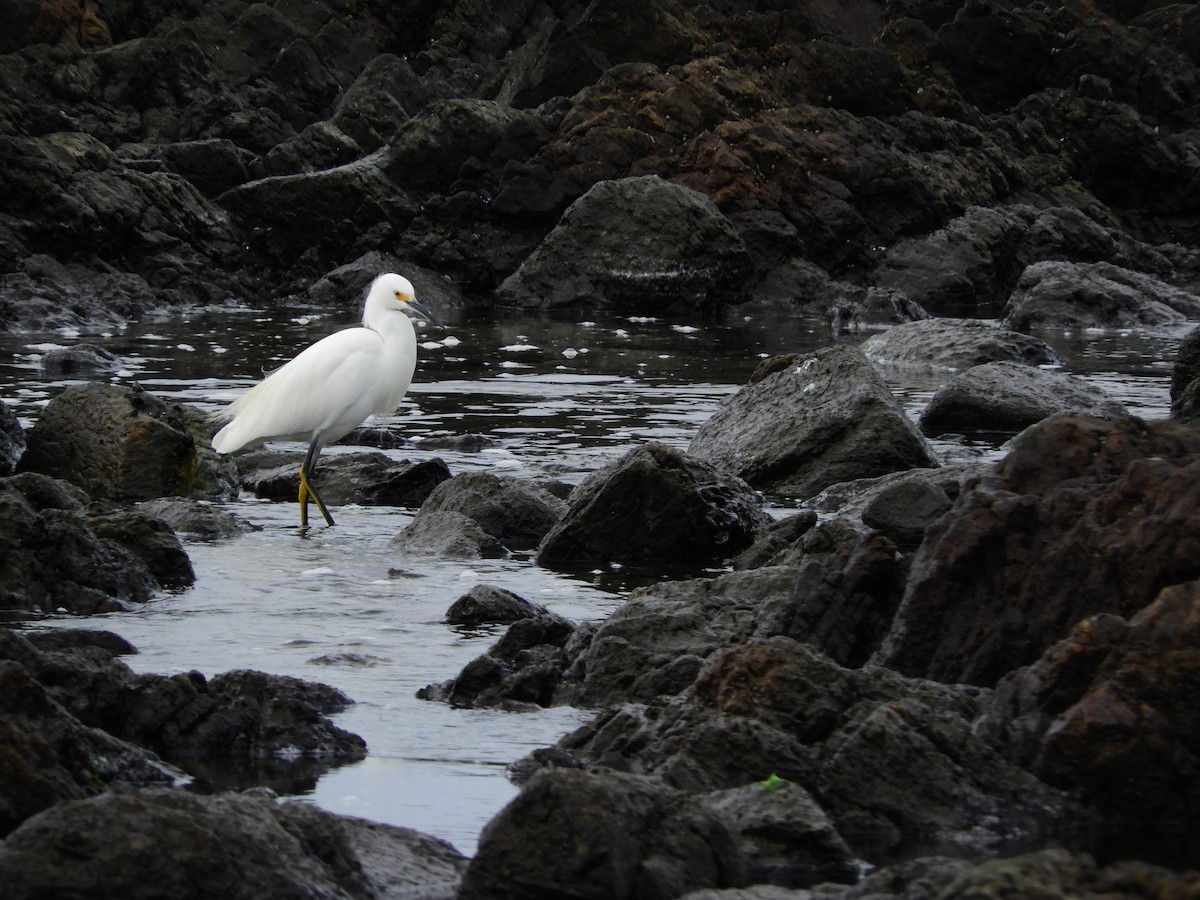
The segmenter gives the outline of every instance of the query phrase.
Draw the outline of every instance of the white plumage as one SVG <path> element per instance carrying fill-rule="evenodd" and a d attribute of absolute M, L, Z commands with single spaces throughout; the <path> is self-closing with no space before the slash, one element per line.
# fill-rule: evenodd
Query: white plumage
<path fill-rule="evenodd" d="M 228 422 L 211 440 L 217 453 L 227 453 L 266 439 L 309 441 L 309 450 L 301 470 L 300 497 L 302 526 L 307 524 L 307 495 L 312 495 L 330 525 L 334 522 L 309 481 L 323 447 L 345 436 L 370 416 L 390 413 L 396 409 L 411 384 L 416 362 L 416 334 L 406 311 L 415 310 L 436 323 L 437 319 L 415 298 L 412 284 L 397 273 L 379 275 L 371 284 L 364 306 L 363 325 L 337 332 L 311 345 L 213 417 Z"/>

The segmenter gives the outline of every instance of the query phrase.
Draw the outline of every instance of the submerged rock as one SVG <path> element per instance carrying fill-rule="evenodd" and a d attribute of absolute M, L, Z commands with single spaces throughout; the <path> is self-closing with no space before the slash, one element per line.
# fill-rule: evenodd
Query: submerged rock
<path fill-rule="evenodd" d="M 567 508 L 564 502 L 546 490 L 527 480 L 481 472 L 459 474 L 438 485 L 419 509 L 411 524 L 395 538 L 392 545 L 405 549 L 459 556 L 497 556 L 506 551 L 533 549 Z"/>
<path fill-rule="evenodd" d="M 413 463 L 406 460 L 398 462 L 381 453 L 350 453 L 346 454 L 326 454 L 321 460 L 315 479 L 324 501 L 331 506 L 356 503 L 373 506 L 392 506 L 415 509 L 421 506 L 437 486 L 452 476 L 442 459 L 434 459 Z M 272 451 L 253 451 L 238 459 L 242 488 L 263 499 L 296 502 L 299 490 L 299 470 L 304 454 Z"/>
<path fill-rule="evenodd" d="M 1015 433 L 1056 413 L 1109 417 L 1127 416 L 1128 410 L 1099 387 L 1082 378 L 1010 362 L 995 362 L 972 367 L 939 388 L 921 414 L 919 424 L 922 431 L 930 436 L 948 433 Z"/>
<path fill-rule="evenodd" d="M 447 611 L 445 621 L 452 625 L 475 626 L 487 624 L 508 624 L 521 619 L 530 618 L 547 613 L 545 608 L 505 589 L 485 584 L 476 585 L 465 595 L 456 600 Z"/>
<path fill-rule="evenodd" d="M 862 351 L 873 363 L 892 366 L 927 368 L 937 370 L 963 370 L 986 363 L 1006 361 L 1028 365 L 1061 365 L 1061 359 L 1049 345 L 1039 339 L 980 320 L 960 319 L 928 319 L 894 326 L 865 340 L 861 346 Z"/>
<path fill-rule="evenodd" d="M 555 567 L 606 562 L 716 564 L 748 547 L 756 531 L 771 521 L 756 493 L 742 480 L 663 444 L 652 443 L 639 447 L 585 479 L 570 495 L 568 511 L 543 538 L 536 555 L 540 565 Z"/>
<path fill-rule="evenodd" d="M 687 449 L 691 456 L 738 475 L 758 489 L 803 498 L 810 497 L 831 484 L 913 468 L 938 465 L 933 453 L 866 358 L 855 348 L 838 346 L 818 351 L 745 387 L 727 401 L 701 426 Z"/>

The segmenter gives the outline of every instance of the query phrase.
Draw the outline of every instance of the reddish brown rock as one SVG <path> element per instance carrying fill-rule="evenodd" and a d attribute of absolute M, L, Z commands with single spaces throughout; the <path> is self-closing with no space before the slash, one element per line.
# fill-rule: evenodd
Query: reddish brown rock
<path fill-rule="evenodd" d="M 904 599 L 876 661 L 904 672 L 945 681 L 992 685 L 1005 673 L 1034 661 L 1046 647 L 1065 636 L 1077 621 L 1100 612 L 1131 616 L 1150 603 L 1165 586 L 1200 577 L 1200 434 L 1172 422 L 1054 417 L 1017 437 L 1009 455 L 930 530 L 915 557 Z"/>
<path fill-rule="evenodd" d="M 1200 580 L 1165 588 L 1152 604 L 1128 620 L 1110 615 L 1095 616 L 1079 623 L 1068 637 L 1048 650 L 1037 662 L 1006 677 L 998 687 L 988 721 L 1019 761 L 1052 785 L 1079 792 L 1106 815 L 1105 843 L 1123 855 L 1181 863 L 1195 857 L 1200 823 L 1200 707 L 1195 689 L 1200 682 Z"/>

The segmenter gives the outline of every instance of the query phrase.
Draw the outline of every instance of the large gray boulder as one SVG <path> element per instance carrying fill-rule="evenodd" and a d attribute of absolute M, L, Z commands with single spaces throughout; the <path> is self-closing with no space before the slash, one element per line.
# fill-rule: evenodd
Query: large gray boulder
<path fill-rule="evenodd" d="M 139 388 L 98 382 L 70 386 L 45 406 L 33 428 L 27 434 L 27 446 L 17 471 L 42 473 L 74 483 L 96 500 L 136 501 L 168 496 L 223 497 L 237 490 L 228 486 L 228 463 L 218 459 L 205 442 L 197 439 L 198 415 L 178 404 L 169 403 Z"/>
<path fill-rule="evenodd" d="M 1105 263 L 1080 263 L 1049 261 L 1027 266 L 1004 308 L 1003 321 L 1007 327 L 1022 331 L 1043 327 L 1110 328 L 1144 325 L 1168 325 L 1200 320 L 1200 295 L 1171 285 L 1153 276 Z"/>
<path fill-rule="evenodd" d="M 393 540 L 393 546 L 402 549 L 462 556 L 497 556 L 505 550 L 525 550 L 534 548 L 566 510 L 566 503 L 535 483 L 519 478 L 479 472 L 459 474 L 438 484 L 424 501 L 410 525 Z"/>
<path fill-rule="evenodd" d="M 1033 365 L 1058 365 L 1062 362 L 1056 352 L 1047 344 L 1039 339 L 980 320 L 938 318 L 899 324 L 868 338 L 861 346 L 862 351 L 873 363 L 895 367 L 940 370 L 962 370 L 989 362 L 1007 361 Z"/>
<path fill-rule="evenodd" d="M 568 512 L 545 536 L 538 549 L 538 563 L 548 566 L 565 566 L 613 561 L 632 563 L 660 562 L 698 564 L 717 563 L 748 547 L 756 531 L 770 522 L 759 497 L 744 481 L 668 446 L 652 442 L 634 450 L 585 479 L 570 495 Z"/>
<path fill-rule="evenodd" d="M 1084 415 L 1111 417 L 1128 415 L 1127 409 L 1102 389 L 1079 377 L 1011 362 L 994 362 L 973 367 L 960 374 L 936 392 L 922 413 L 919 422 L 921 430 L 929 436 L 951 432 L 1015 433 L 1055 413 L 1068 412 Z"/>
<path fill-rule="evenodd" d="M 698 431 L 687 449 L 691 456 L 736 474 L 758 489 L 806 499 L 834 483 L 939 464 L 927 444 L 864 355 L 853 347 L 837 346 L 814 352 L 738 390 Z"/>
<path fill-rule="evenodd" d="M 116 896 L 138 900 L 168 896 L 185 900 L 220 897 L 262 900 L 387 897 L 415 900 L 449 900 L 453 897 L 466 861 L 450 844 L 415 831 L 331 814 L 305 803 L 280 803 L 269 797 L 241 794 L 200 795 L 179 790 L 129 789 L 60 804 L 26 822 L 0 846 L 0 876 L 8 900 L 31 900 L 55 896 Z"/>
<path fill-rule="evenodd" d="M 710 198 L 702 193 L 652 176 L 601 181 L 570 206 L 543 242 L 499 288 L 496 297 L 501 305 L 560 310 L 634 312 L 645 315 L 713 310 L 743 299 L 751 263 L 745 244 Z"/>

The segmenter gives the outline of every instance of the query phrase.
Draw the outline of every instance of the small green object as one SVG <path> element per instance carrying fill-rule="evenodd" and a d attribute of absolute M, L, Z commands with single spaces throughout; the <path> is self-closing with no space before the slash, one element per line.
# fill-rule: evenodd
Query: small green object
<path fill-rule="evenodd" d="M 764 791 L 771 792 L 777 791 L 785 784 L 785 780 L 781 778 L 776 774 L 772 773 L 771 775 L 760 783 Z"/>

